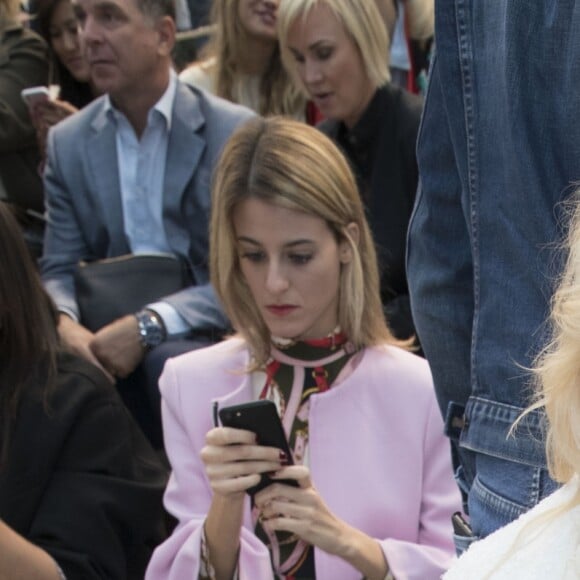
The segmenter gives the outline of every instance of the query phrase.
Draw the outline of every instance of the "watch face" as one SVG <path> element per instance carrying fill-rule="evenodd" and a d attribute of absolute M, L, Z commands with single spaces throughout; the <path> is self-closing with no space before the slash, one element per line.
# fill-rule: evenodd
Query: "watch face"
<path fill-rule="evenodd" d="M 156 346 L 163 342 L 163 330 L 156 325 L 154 327 L 150 327 L 147 332 L 146 341 L 149 346 Z"/>
<path fill-rule="evenodd" d="M 157 318 L 157 317 L 146 312 L 137 313 L 137 317 L 139 328 L 139 332 L 144 346 L 151 348 L 160 344 L 165 338 L 165 333 L 163 325 Z"/>

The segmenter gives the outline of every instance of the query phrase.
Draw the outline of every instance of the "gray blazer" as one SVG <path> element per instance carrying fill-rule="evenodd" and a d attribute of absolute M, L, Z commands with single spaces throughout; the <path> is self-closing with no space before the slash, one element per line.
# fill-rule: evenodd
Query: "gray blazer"
<path fill-rule="evenodd" d="M 125 236 L 114 127 L 108 122 L 102 97 L 56 126 L 49 132 L 45 181 L 48 221 L 46 231 L 43 256 L 40 262 L 41 272 L 46 287 L 60 309 L 78 314 L 74 285 L 74 272 L 79 261 L 107 258 L 131 253 Z M 208 264 L 208 238 L 211 174 L 222 147 L 236 126 L 254 115 L 249 110 L 178 82 L 168 146 L 164 186 L 163 219 L 167 239 L 175 254 L 188 261 L 197 284 L 163 299 L 176 308 L 193 329 L 223 328 L 227 323 L 209 281 Z"/>

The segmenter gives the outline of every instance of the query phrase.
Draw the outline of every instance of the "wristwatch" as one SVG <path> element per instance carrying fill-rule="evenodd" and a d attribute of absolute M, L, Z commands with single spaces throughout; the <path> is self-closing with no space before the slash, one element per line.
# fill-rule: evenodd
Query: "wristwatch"
<path fill-rule="evenodd" d="M 168 335 L 164 324 L 160 316 L 152 310 L 144 309 L 134 314 L 137 320 L 140 339 L 143 346 L 146 350 L 150 350 L 164 341 Z"/>

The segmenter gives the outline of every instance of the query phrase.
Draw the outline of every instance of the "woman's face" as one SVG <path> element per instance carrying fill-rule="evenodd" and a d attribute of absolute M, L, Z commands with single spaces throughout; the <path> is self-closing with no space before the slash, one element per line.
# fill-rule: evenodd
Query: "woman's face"
<path fill-rule="evenodd" d="M 59 60 L 68 70 L 75 79 L 81 82 L 88 82 L 90 77 L 90 69 L 84 53 L 84 47 L 80 36 L 78 33 L 78 23 L 74 13 L 70 0 L 60 0 L 53 12 L 49 27 L 50 43 L 54 52 Z"/>
<path fill-rule="evenodd" d="M 276 18 L 279 0 L 238 0 L 238 15 L 241 25 L 246 33 L 250 36 L 271 40 L 277 40 L 276 23 Z"/>
<path fill-rule="evenodd" d="M 325 118 L 342 121 L 351 129 L 363 114 L 376 90 L 368 76 L 358 47 L 328 5 L 320 1 L 309 13 L 305 19 L 299 16 L 289 29 L 287 41 L 288 48 L 295 60 L 297 72 L 312 99 Z"/>
<path fill-rule="evenodd" d="M 332 332 L 338 324 L 338 307 L 341 264 L 350 261 L 351 253 L 347 241 L 339 243 L 325 221 L 315 216 L 267 203 L 254 197 L 241 202 L 234 211 L 233 218 L 239 260 L 242 273 L 266 324 L 272 335 L 283 338 L 302 339 L 323 337 Z"/>

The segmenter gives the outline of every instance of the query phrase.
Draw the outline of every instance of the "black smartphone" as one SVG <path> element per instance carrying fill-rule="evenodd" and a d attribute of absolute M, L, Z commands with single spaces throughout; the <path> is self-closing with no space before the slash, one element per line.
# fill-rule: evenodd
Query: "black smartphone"
<path fill-rule="evenodd" d="M 287 456 L 287 465 L 293 465 L 293 459 L 276 406 L 271 400 L 260 400 L 238 405 L 221 408 L 219 414 L 222 425 L 229 427 L 251 431 L 256 434 L 259 445 L 280 448 Z M 266 474 L 262 474 L 261 481 L 255 486 L 246 491 L 252 495 L 274 482 Z M 277 480 L 275 481 L 297 487 L 298 483 L 294 480 Z"/>

